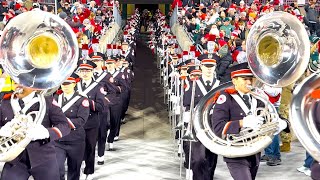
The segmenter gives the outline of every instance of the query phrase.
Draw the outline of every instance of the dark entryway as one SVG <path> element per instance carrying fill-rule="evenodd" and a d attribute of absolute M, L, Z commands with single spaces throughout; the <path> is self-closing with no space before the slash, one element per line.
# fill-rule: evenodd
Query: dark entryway
<path fill-rule="evenodd" d="M 141 11 L 139 12 L 143 12 L 144 9 L 148 9 L 150 12 L 154 12 L 155 10 L 159 8 L 158 5 L 159 4 L 135 4 L 135 8 L 137 8 Z"/>

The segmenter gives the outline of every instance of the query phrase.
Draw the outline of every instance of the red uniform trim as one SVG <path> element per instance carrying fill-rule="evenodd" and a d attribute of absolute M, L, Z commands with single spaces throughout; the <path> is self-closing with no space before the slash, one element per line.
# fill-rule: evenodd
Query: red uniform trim
<path fill-rule="evenodd" d="M 75 129 L 75 126 L 72 121 L 68 118 L 67 119 L 68 123 L 71 129 Z"/>
<path fill-rule="evenodd" d="M 50 128 L 57 134 L 60 139 L 62 137 L 62 133 L 61 132 L 58 128 L 54 127 Z"/>
<path fill-rule="evenodd" d="M 238 70 L 231 72 L 231 78 L 233 78 L 239 76 L 253 76 L 253 74 L 251 70 L 249 69 L 242 69 Z"/>

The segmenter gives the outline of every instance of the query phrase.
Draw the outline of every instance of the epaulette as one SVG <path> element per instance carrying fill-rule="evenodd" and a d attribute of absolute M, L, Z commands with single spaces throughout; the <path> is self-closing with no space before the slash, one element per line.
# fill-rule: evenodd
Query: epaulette
<path fill-rule="evenodd" d="M 6 93 L 3 97 L 3 100 L 9 100 L 11 98 L 12 94 L 13 93 L 8 93 L 7 95 Z"/>
<path fill-rule="evenodd" d="M 217 103 L 216 102 L 221 93 L 220 92 L 220 91 L 216 93 L 213 97 L 211 102 L 213 103 Z"/>
<path fill-rule="evenodd" d="M 237 92 L 238 91 L 233 88 L 227 88 L 229 89 L 225 89 L 224 92 L 228 94 L 236 94 Z M 221 91 L 220 91 L 216 93 L 212 99 L 211 102 L 216 103 L 216 102 L 221 94 Z"/>
<path fill-rule="evenodd" d="M 314 99 L 320 99 L 320 89 L 318 89 L 314 90 L 313 92 L 311 92 L 310 96 Z"/>
<path fill-rule="evenodd" d="M 56 94 L 60 95 L 64 92 L 60 89 L 56 91 Z"/>
<path fill-rule="evenodd" d="M 224 91 L 229 94 L 236 94 L 237 92 L 238 91 L 233 88 L 227 88 L 229 89 L 225 89 Z"/>

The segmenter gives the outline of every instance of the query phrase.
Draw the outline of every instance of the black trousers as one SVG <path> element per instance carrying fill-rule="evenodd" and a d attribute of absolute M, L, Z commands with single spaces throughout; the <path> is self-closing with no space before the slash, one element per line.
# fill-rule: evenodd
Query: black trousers
<path fill-rule="evenodd" d="M 257 163 L 252 163 L 248 161 L 249 162 L 238 161 L 240 162 L 227 162 L 227 166 L 231 175 L 232 176 L 234 180 L 254 180 L 256 176 L 259 167 L 260 166 L 255 164 Z"/>
<path fill-rule="evenodd" d="M 319 180 L 320 178 L 320 166 L 319 162 L 315 161 L 314 161 L 311 167 L 311 178 L 314 180 Z"/>
<path fill-rule="evenodd" d="M 108 125 L 110 122 L 110 113 L 108 112 L 103 112 L 101 117 L 100 115 L 100 123 L 98 137 L 98 156 L 102 157 L 103 155 L 104 157 L 106 141 L 107 137 L 107 127 L 110 125 Z"/>
<path fill-rule="evenodd" d="M 128 89 L 124 94 L 122 98 L 123 106 L 121 117 L 121 120 L 124 119 L 126 111 L 127 111 L 129 104 L 130 96 L 130 92 Z"/>
<path fill-rule="evenodd" d="M 193 172 L 193 180 L 212 180 L 214 175 L 215 169 L 217 164 L 217 160 L 218 156 L 209 150 L 203 145 L 199 141 L 197 142 L 192 142 L 191 157 L 191 168 Z"/>
<path fill-rule="evenodd" d="M 28 179 L 31 175 L 33 176 L 35 180 L 58 180 L 59 178 L 59 169 L 58 164 L 56 158 L 50 159 L 49 159 L 41 165 L 34 167 L 31 168 L 29 159 L 28 154 L 24 151 L 20 161 L 14 164 L 12 164 L 9 162 L 5 163 L 4 167 L 3 168 L 1 176 L 1 180 L 28 180 Z"/>
<path fill-rule="evenodd" d="M 85 145 L 84 160 L 86 165 L 84 169 L 84 174 L 92 174 L 94 173 L 95 157 L 95 147 L 97 142 L 97 138 L 99 130 L 99 126 L 95 128 L 85 129 L 86 135 Z"/>
<path fill-rule="evenodd" d="M 82 157 L 84 153 L 85 149 L 85 142 L 83 139 L 83 142 L 71 143 L 62 143 L 56 142 L 56 152 L 57 160 L 59 167 L 60 176 L 60 180 L 65 180 L 65 161 L 67 160 L 68 171 L 67 175 L 67 179 L 70 180 L 79 180 L 80 176 L 80 170 L 83 158 Z"/>
<path fill-rule="evenodd" d="M 120 128 L 121 120 L 122 106 L 122 102 L 121 102 L 118 104 L 110 106 L 110 132 L 107 141 L 108 143 L 112 143 L 114 142 L 114 138 L 119 130 L 118 129 Z"/>

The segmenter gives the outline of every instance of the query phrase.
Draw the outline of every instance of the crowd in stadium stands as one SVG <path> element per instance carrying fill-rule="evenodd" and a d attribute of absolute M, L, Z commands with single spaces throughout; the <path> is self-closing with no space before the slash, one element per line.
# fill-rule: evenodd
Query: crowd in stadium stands
<path fill-rule="evenodd" d="M 76 2 L 72 4 L 68 1 L 59 1 L 57 8 L 58 13 L 60 18 L 64 19 L 71 27 L 76 34 L 79 41 L 79 43 L 81 49 L 83 44 L 97 44 L 101 36 L 108 28 L 111 23 L 114 22 L 113 12 L 113 6 L 114 2 L 118 6 L 118 1 L 109 0 L 99 1 L 94 1 Z M 6 1 L 2 1 L 0 5 L 0 30 L 2 30 L 9 21 L 13 18 L 21 13 L 28 11 L 41 10 L 46 11 L 51 13 L 55 13 L 55 8 L 51 5 L 41 4 L 36 2 L 28 5 L 25 1 L 19 0 L 10 0 Z M 93 51 L 94 45 L 91 49 L 89 48 L 88 49 L 89 53 Z M 83 48 L 83 49 L 87 50 L 87 48 Z"/>

